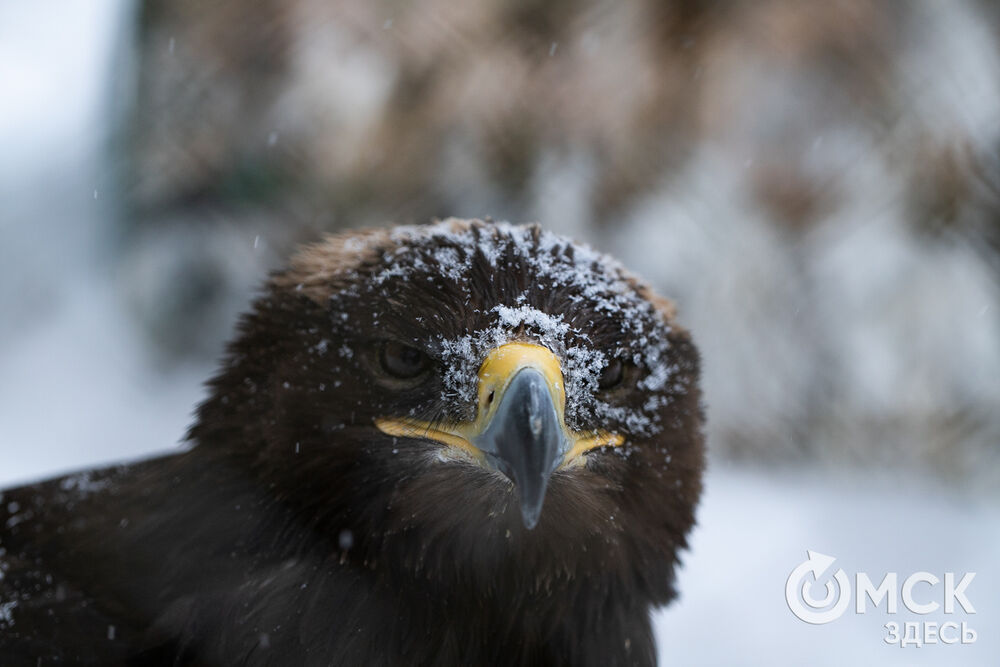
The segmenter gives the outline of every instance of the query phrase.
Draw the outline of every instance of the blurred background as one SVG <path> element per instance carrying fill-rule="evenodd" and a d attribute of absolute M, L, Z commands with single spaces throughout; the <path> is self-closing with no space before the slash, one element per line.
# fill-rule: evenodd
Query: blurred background
<path fill-rule="evenodd" d="M 0 486 L 175 449 L 234 323 L 268 270 L 278 267 L 296 244 L 339 229 L 458 216 L 535 221 L 615 255 L 673 299 L 703 354 L 711 466 L 699 522 L 680 577 L 681 600 L 655 617 L 663 664 L 995 664 L 1000 645 L 1000 7 L 989 0 L 840 0 L 806 3 L 793 0 L 644 0 L 326 1 L 67 0 L 59 3 L 0 3 Z M 847 572 L 977 571 L 967 593 L 979 612 L 964 619 L 980 633 L 976 644 L 899 649 L 883 642 L 885 622 L 941 618 L 850 614 L 827 626 L 808 626 L 785 607 L 784 581 L 808 548 L 835 556 Z"/>

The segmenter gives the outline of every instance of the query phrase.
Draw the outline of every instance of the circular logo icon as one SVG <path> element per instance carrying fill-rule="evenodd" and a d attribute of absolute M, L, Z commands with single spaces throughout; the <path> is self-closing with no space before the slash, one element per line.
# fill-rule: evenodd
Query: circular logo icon
<path fill-rule="evenodd" d="M 837 619 L 845 612 L 850 602 L 850 590 L 849 579 L 842 569 L 838 569 L 824 585 L 825 593 L 821 598 L 813 597 L 812 590 L 819 582 L 821 577 L 834 564 L 835 557 L 807 550 L 807 559 L 792 570 L 786 582 L 785 595 L 788 606 L 794 615 L 805 622 L 813 624 L 825 624 Z"/>

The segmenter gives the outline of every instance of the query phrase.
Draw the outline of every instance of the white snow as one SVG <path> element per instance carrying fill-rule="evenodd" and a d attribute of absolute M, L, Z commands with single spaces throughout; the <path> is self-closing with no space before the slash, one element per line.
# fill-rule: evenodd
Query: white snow
<path fill-rule="evenodd" d="M 590 416 L 622 422 L 634 436 L 657 432 L 657 404 L 648 402 L 638 409 L 609 404 L 596 395 L 599 375 L 609 361 L 607 352 L 592 345 L 584 327 L 570 324 L 563 312 L 585 304 L 620 328 L 619 349 L 611 352 L 632 360 L 646 372 L 639 385 L 650 391 L 664 390 L 678 369 L 667 360 L 667 335 L 671 329 L 637 291 L 638 282 L 614 259 L 587 246 L 548 232 L 502 222 L 478 232 L 448 219 L 434 225 L 399 227 L 390 236 L 399 246 L 383 251 L 383 264 L 374 274 L 374 283 L 380 286 L 390 279 L 413 281 L 447 279 L 468 292 L 477 255 L 491 268 L 500 271 L 515 263 L 524 265 L 533 282 L 520 293 L 504 294 L 505 301 L 492 308 L 493 322 L 478 330 L 466 331 L 454 339 L 439 339 L 434 350 L 446 370 L 443 399 L 474 404 L 477 368 L 490 350 L 525 334 L 551 349 L 561 361 L 566 385 L 566 415 L 571 424 L 586 422 Z M 560 289 L 570 302 L 553 305 L 554 312 L 545 312 L 527 303 L 530 293 Z"/>
<path fill-rule="evenodd" d="M 81 498 L 93 493 L 101 490 L 107 487 L 109 482 L 106 480 L 97 480 L 93 479 L 93 475 L 89 470 L 68 476 L 61 480 L 60 487 L 63 491 L 72 492 L 76 497 Z"/>
<path fill-rule="evenodd" d="M 647 372 L 639 384 L 647 391 L 665 390 L 678 369 L 667 360 L 667 335 L 671 329 L 637 291 L 638 282 L 616 260 L 587 246 L 548 232 L 502 222 L 478 232 L 448 219 L 434 225 L 398 227 L 390 236 L 399 246 L 382 253 L 383 266 L 373 275 L 376 286 L 392 278 L 413 281 L 446 278 L 468 293 L 475 258 L 480 255 L 491 269 L 502 272 L 515 263 L 524 265 L 533 283 L 522 292 L 503 295 L 505 301 L 492 308 L 493 323 L 451 339 L 439 339 L 434 351 L 446 369 L 444 399 L 474 404 L 476 372 L 489 350 L 516 339 L 524 331 L 533 340 L 552 349 L 562 363 L 567 395 L 567 419 L 574 424 L 588 421 L 589 416 L 620 421 L 635 435 L 647 435 L 657 430 L 656 403 L 647 403 L 638 409 L 609 404 L 595 395 L 600 374 L 609 361 L 606 351 L 592 345 L 584 327 L 571 325 L 564 313 L 585 304 L 621 328 L 620 347 L 612 352 L 634 361 Z M 528 304 L 529 294 L 540 290 L 563 289 L 570 303 L 557 304 L 550 313 Z"/>
<path fill-rule="evenodd" d="M 109 117 L 112 52 L 129 9 L 121 0 L 71 1 L 59 5 L 0 3 L 0 80 L 4 80 L 6 104 L 0 104 L 0 226 L 4 240 L 0 247 L 0 341 L 0 487 L 96 464 L 172 449 L 183 434 L 210 368 L 159 368 L 126 311 L 108 259 L 110 197 L 92 197 L 107 169 L 96 157 L 108 132 L 102 119 Z"/>
<path fill-rule="evenodd" d="M 13 625 L 13 617 L 12 612 L 17 606 L 17 601 L 6 602 L 0 603 L 0 628 L 7 627 Z"/>
<path fill-rule="evenodd" d="M 921 478 L 849 471 L 832 474 L 821 469 L 768 471 L 722 467 L 710 470 L 696 528 L 679 574 L 680 599 L 653 617 L 662 664 L 699 665 L 819 665 L 995 665 L 1000 647 L 1000 505 L 995 497 L 984 497 L 943 488 Z M 915 615 L 900 605 L 900 613 L 887 615 L 884 605 L 861 616 L 854 613 L 854 599 L 843 617 L 825 625 L 809 625 L 793 616 L 784 599 L 785 582 L 793 568 L 805 560 L 806 549 L 837 557 L 835 568 L 843 568 L 853 582 L 855 572 L 867 572 L 876 585 L 887 572 L 898 572 L 900 585 L 911 572 L 928 571 L 943 579 L 944 572 L 977 572 L 966 593 L 978 613 Z M 885 624 L 891 621 L 965 622 L 979 633 L 976 643 L 901 648 L 884 643 Z M 921 601 L 942 600 L 942 585 L 914 596 Z"/>

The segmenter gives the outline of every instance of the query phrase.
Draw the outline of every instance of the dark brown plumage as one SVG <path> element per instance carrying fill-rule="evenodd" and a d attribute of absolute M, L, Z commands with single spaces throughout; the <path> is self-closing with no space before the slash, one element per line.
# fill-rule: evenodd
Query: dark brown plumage
<path fill-rule="evenodd" d="M 672 307 L 610 259 L 536 228 L 452 220 L 438 225 L 342 235 L 307 248 L 271 280 L 246 317 L 189 435 L 193 448 L 181 454 L 63 478 L 4 492 L 0 510 L 0 651 L 4 664 L 35 664 L 36 659 L 106 664 L 527 665 L 648 665 L 656 662 L 649 613 L 674 598 L 673 573 L 699 498 L 703 460 L 697 354 L 688 334 L 672 322 Z M 497 349 L 516 355 L 498 361 Z"/>

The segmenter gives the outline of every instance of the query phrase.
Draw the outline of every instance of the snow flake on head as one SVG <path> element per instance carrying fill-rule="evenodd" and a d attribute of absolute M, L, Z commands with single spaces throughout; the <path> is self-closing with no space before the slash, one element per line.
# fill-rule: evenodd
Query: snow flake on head
<path fill-rule="evenodd" d="M 526 325 L 542 332 L 544 338 L 563 337 L 569 332 L 570 328 L 565 322 L 561 314 L 551 315 L 525 305 L 514 307 L 499 305 L 492 310 L 498 315 L 500 326 L 510 329 L 516 329 Z"/>
<path fill-rule="evenodd" d="M 535 342 L 551 349 L 561 361 L 567 398 L 566 415 L 571 426 L 579 429 L 617 427 L 638 436 L 651 435 L 658 430 L 659 409 L 668 401 L 664 395 L 627 401 L 602 396 L 598 386 L 600 375 L 613 357 L 637 368 L 637 389 L 646 395 L 670 392 L 677 369 L 669 360 L 669 325 L 650 301 L 645 287 L 615 260 L 588 247 L 532 226 L 447 220 L 433 225 L 394 228 L 370 274 L 373 297 L 402 302 L 414 297 L 406 291 L 422 285 L 434 286 L 419 293 L 421 304 L 447 313 L 429 330 L 428 351 L 439 359 L 443 372 L 442 400 L 451 405 L 475 406 L 477 371 L 490 350 L 511 341 Z M 440 308 L 430 307 L 440 297 Z"/>
<path fill-rule="evenodd" d="M 456 282 L 460 282 L 468 269 L 469 264 L 469 260 L 463 260 L 456 249 L 452 247 L 439 247 L 434 252 L 434 259 L 439 271 L 444 275 Z"/>
<path fill-rule="evenodd" d="M 0 629 L 8 628 L 14 626 L 13 611 L 17 606 L 18 603 L 15 599 L 10 601 L 4 602 L 0 601 Z"/>
<path fill-rule="evenodd" d="M 100 491 L 108 487 L 111 482 L 107 479 L 96 479 L 91 471 L 86 471 L 65 477 L 61 480 L 59 485 L 61 490 L 68 493 L 67 497 L 73 497 L 77 499 L 82 499 L 95 492 Z"/>
<path fill-rule="evenodd" d="M 491 312 L 495 315 L 492 326 L 471 331 L 450 339 L 442 337 L 437 340 L 437 351 L 446 369 L 444 398 L 465 401 L 473 401 L 475 396 L 478 367 L 489 351 L 514 340 L 514 332 L 525 332 L 517 340 L 527 338 L 552 350 L 561 359 L 568 392 L 576 388 L 574 381 L 586 379 L 589 373 L 571 373 L 569 369 L 581 367 L 581 363 L 595 365 L 597 374 L 606 362 L 604 355 L 581 347 L 568 347 L 565 343 L 572 330 L 561 314 L 552 315 L 526 305 L 513 307 L 500 304 L 494 307 Z M 580 332 L 575 332 L 581 338 L 586 336 Z"/>

